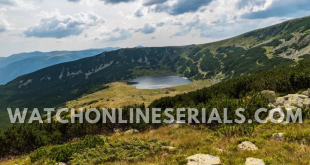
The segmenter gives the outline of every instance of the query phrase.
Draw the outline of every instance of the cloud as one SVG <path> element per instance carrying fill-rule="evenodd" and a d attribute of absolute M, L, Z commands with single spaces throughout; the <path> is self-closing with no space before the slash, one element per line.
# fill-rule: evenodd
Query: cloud
<path fill-rule="evenodd" d="M 5 19 L 1 19 L 0 17 L 0 33 L 7 31 L 9 28 L 9 24 Z"/>
<path fill-rule="evenodd" d="M 146 23 L 144 26 L 139 28 L 134 31 L 136 32 L 140 32 L 144 34 L 149 34 L 154 33 L 156 29 L 156 25 L 153 23 Z"/>
<path fill-rule="evenodd" d="M 152 11 L 157 12 L 165 12 L 171 15 L 178 15 L 186 13 L 190 13 L 198 11 L 201 7 L 209 5 L 212 1 L 213 0 L 190 0 L 192 1 L 184 0 L 167 0 L 169 1 L 165 1 L 165 3 L 161 3 L 159 4 L 155 3 L 156 1 L 151 1 L 154 2 L 154 4 L 151 8 Z M 153 4 L 151 3 L 150 3 L 146 5 Z"/>
<path fill-rule="evenodd" d="M 144 1 L 143 5 L 146 6 L 155 5 L 156 4 L 160 4 L 165 2 L 169 0 L 144 0 Z"/>
<path fill-rule="evenodd" d="M 133 14 L 133 16 L 139 18 L 144 16 L 145 15 L 145 11 L 144 11 L 143 7 L 139 7 Z"/>
<path fill-rule="evenodd" d="M 103 1 L 107 4 L 112 4 L 125 3 L 133 2 L 136 0 L 100 0 Z"/>
<path fill-rule="evenodd" d="M 244 8 L 246 7 L 251 9 L 253 9 L 248 12 L 242 15 L 242 18 L 249 19 L 257 19 L 273 17 L 283 17 L 288 16 L 297 12 L 304 11 L 310 11 L 310 7 L 309 0 L 293 0 L 295 1 L 287 0 L 280 0 L 282 1 L 274 0 L 263 0 L 265 1 L 259 0 L 261 1 L 255 0 L 253 0 L 250 2 L 238 4 L 241 5 L 238 7 L 242 7 Z"/>
<path fill-rule="evenodd" d="M 83 13 L 83 12 L 76 14 L 72 15 L 61 15 L 61 13 L 60 12 L 56 10 L 55 12 L 47 13 L 43 13 L 43 14 L 40 21 L 37 25 L 30 27 L 25 31 L 24 30 L 24 34 L 26 37 L 49 38 L 62 38 L 74 35 L 78 35 L 80 34 L 86 29 L 90 27 L 100 25 L 102 24 L 106 21 L 101 17 L 92 12 Z"/>
<path fill-rule="evenodd" d="M 172 35 L 171 37 L 180 36 L 184 36 L 188 34 L 192 31 L 193 28 L 197 28 L 199 25 L 201 21 L 199 16 L 197 14 L 192 20 L 188 22 L 183 25 L 180 26 L 180 29 L 182 29 L 178 32 Z"/>
<path fill-rule="evenodd" d="M 1 5 L 5 5 L 14 6 L 16 5 L 16 1 L 12 0 L 1 0 L 0 3 Z"/>
<path fill-rule="evenodd" d="M 110 31 L 107 31 L 101 34 L 103 37 L 104 35 L 103 41 L 112 42 L 118 41 L 125 40 L 132 37 L 132 30 L 134 29 L 122 28 L 118 28 L 120 27 L 116 28 Z"/>
<path fill-rule="evenodd" d="M 113 42 L 117 41 L 126 40 L 132 37 L 133 34 L 136 33 L 151 34 L 155 32 L 157 27 L 156 24 L 151 22 L 152 23 L 147 23 L 143 26 L 139 28 L 130 28 L 126 27 L 122 28 L 118 27 L 112 30 L 104 31 L 106 32 L 101 33 L 101 38 L 96 37 L 95 40 L 102 40 L 108 42 Z"/>
<path fill-rule="evenodd" d="M 70 2 L 80 2 L 82 0 L 67 0 Z"/>
<path fill-rule="evenodd" d="M 32 3 L 26 2 L 23 0 L 0 0 L 0 6 L 2 5 L 7 6 L 11 8 L 20 9 L 33 9 L 35 8 Z"/>

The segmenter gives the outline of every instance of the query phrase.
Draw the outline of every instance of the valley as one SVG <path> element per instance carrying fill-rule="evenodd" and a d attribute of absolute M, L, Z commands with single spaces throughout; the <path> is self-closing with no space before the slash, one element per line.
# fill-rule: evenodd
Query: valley
<path fill-rule="evenodd" d="M 197 155 L 206 157 L 223 164 L 244 164 L 249 160 L 263 162 L 259 165 L 272 164 L 309 164 L 310 146 L 310 117 L 309 104 L 310 72 L 310 16 L 298 19 L 290 20 L 283 23 L 249 32 L 236 37 L 212 43 L 184 46 L 127 48 L 101 53 L 95 56 L 64 63 L 53 65 L 19 77 L 0 87 L 0 129 L 0 161 L 0 165 L 15 164 L 23 165 L 34 164 L 71 164 L 75 165 L 98 164 L 162 164 L 191 165 L 197 163 Z M 219 111 L 219 115 L 227 114 L 228 118 L 235 119 L 239 117 L 232 111 L 243 106 L 244 115 L 249 122 L 226 124 L 214 122 L 206 124 L 181 124 L 175 120 L 173 124 L 155 123 L 106 123 L 100 122 L 83 124 L 71 122 L 64 124 L 54 121 L 50 124 L 37 122 L 12 126 L 6 113 L 6 107 L 17 108 L 34 108 L 55 107 L 84 108 L 83 116 L 91 106 L 98 109 L 107 108 L 109 112 L 114 108 L 123 108 L 122 119 L 129 120 L 129 108 L 172 108 L 178 107 L 202 109 L 206 108 L 206 115 L 212 114 L 212 109 L 216 107 Z M 271 123 L 261 124 L 255 120 L 255 111 L 265 106 L 269 111 L 273 108 L 294 107 L 291 112 L 295 112 L 296 107 L 300 108 L 303 123 L 290 123 L 282 122 L 278 124 Z M 139 89 L 126 83 L 141 76 L 153 76 L 155 75 L 176 75 L 189 78 L 192 82 L 184 85 L 158 89 Z M 258 116 L 265 119 L 271 116 L 266 112 Z M 70 113 L 64 113 L 61 117 L 70 120 Z M 164 113 L 160 121 L 168 117 Z M 187 113 L 184 120 L 190 120 Z M 173 111 L 171 115 L 176 116 L 177 112 Z M 225 108 L 233 109 L 225 112 Z M 196 117 L 201 119 L 201 113 Z M 99 121 L 104 121 L 100 116 Z"/>
<path fill-rule="evenodd" d="M 87 93 L 92 93 L 100 89 L 103 84 L 108 84 L 113 82 L 126 81 L 139 77 L 162 74 L 179 75 L 183 77 L 187 77 L 193 80 L 203 80 L 216 78 L 225 80 L 285 66 L 296 65 L 298 61 L 304 58 L 308 58 L 309 41 L 309 26 L 310 16 L 298 19 L 290 20 L 280 24 L 246 33 L 236 37 L 217 42 L 198 45 L 194 45 L 174 47 L 161 47 L 125 48 L 109 52 L 105 52 L 93 57 L 84 58 L 76 61 L 59 64 L 45 68 L 29 74 L 21 76 L 5 85 L 0 86 L 0 113 L 4 114 L 6 108 L 10 107 L 14 108 L 19 107 L 38 108 L 54 106 L 55 107 L 63 106 L 68 101 L 76 99 Z M 8 127 L 5 121 L 0 121 L 1 128 Z"/>

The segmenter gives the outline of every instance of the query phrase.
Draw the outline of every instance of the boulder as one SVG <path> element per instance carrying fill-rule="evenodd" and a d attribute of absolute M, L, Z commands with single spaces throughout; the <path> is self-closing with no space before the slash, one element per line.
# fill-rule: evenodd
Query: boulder
<path fill-rule="evenodd" d="M 305 95 L 294 94 L 290 94 L 283 97 L 279 97 L 277 98 L 275 103 L 273 104 L 277 107 L 281 108 L 290 109 L 294 110 L 298 108 L 302 108 L 304 105 L 308 108 L 310 108 L 310 99 L 309 97 Z"/>
<path fill-rule="evenodd" d="M 283 133 L 274 133 L 272 136 L 274 140 L 281 140 L 283 137 Z"/>
<path fill-rule="evenodd" d="M 131 129 L 127 131 L 126 130 L 125 134 L 132 134 L 139 133 L 139 131 L 135 129 Z"/>
<path fill-rule="evenodd" d="M 186 165 L 214 165 L 221 164 L 220 158 L 219 157 L 205 154 L 197 154 L 195 155 L 190 156 L 186 159 L 188 159 L 188 164 Z"/>
<path fill-rule="evenodd" d="M 262 95 L 268 99 L 270 103 L 272 103 L 276 102 L 276 95 L 274 91 L 265 90 L 261 92 Z"/>
<path fill-rule="evenodd" d="M 247 157 L 245 165 L 265 165 L 264 161 L 262 159 L 250 158 L 252 157 L 248 158 Z"/>
<path fill-rule="evenodd" d="M 276 101 L 275 105 L 278 106 L 283 106 L 285 102 L 285 101 L 284 97 L 278 97 L 276 100 Z"/>
<path fill-rule="evenodd" d="M 256 145 L 249 141 L 246 141 L 242 142 L 242 143 L 238 145 L 238 148 L 241 150 L 250 150 L 251 151 L 258 150 L 258 147 Z"/>
<path fill-rule="evenodd" d="M 301 93 L 301 95 L 304 95 L 310 97 L 310 89 L 307 90 Z"/>

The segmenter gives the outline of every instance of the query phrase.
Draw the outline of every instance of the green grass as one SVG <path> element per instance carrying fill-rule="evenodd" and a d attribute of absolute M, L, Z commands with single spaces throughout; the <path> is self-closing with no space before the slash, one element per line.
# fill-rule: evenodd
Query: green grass
<path fill-rule="evenodd" d="M 223 164 L 244 164 L 246 157 L 251 157 L 263 159 L 266 164 L 310 164 L 310 148 L 309 144 L 310 138 L 310 121 L 308 120 L 301 124 L 288 124 L 284 125 L 269 123 L 260 125 L 254 129 L 250 135 L 232 135 L 228 136 L 215 130 L 211 130 L 204 126 L 185 126 L 178 128 L 162 127 L 158 129 L 135 134 L 127 134 L 119 133 L 109 136 L 102 136 L 103 143 L 99 143 L 95 146 L 86 148 L 72 152 L 68 157 L 68 162 L 75 164 L 141 164 L 181 164 L 185 162 L 187 157 L 198 153 L 219 156 Z M 59 148 L 65 146 L 71 146 L 68 144 L 58 146 L 44 147 L 47 153 L 39 157 L 35 162 L 31 162 L 29 155 L 14 159 L 2 162 L 0 164 L 5 165 L 11 163 L 16 163 L 21 165 L 26 164 L 31 164 L 39 162 L 43 164 L 51 161 L 51 154 L 55 156 L 60 155 L 61 152 L 55 152 L 55 147 Z M 237 145 L 244 141 L 250 141 L 260 148 L 256 151 L 242 151 L 238 149 Z M 284 133 L 284 139 L 277 141 L 272 139 L 272 133 Z M 167 145 L 176 147 L 176 149 L 171 151 L 163 149 L 162 146 L 169 146 Z M 73 146 L 82 143 L 78 141 L 71 144 Z M 30 155 L 34 155 L 40 151 L 36 150 Z"/>
<path fill-rule="evenodd" d="M 157 99 L 168 96 L 173 96 L 197 90 L 206 87 L 211 86 L 217 82 L 214 80 L 202 80 L 200 81 L 195 81 L 189 84 L 180 86 L 172 87 L 161 89 L 137 89 L 136 87 L 128 85 L 123 82 L 116 82 L 108 84 L 109 88 L 101 90 L 91 94 L 85 95 L 75 100 L 70 101 L 66 103 L 66 107 L 75 108 L 85 108 L 96 107 L 119 108 L 125 106 L 132 105 L 136 104 L 139 105 L 143 103 L 147 106 L 152 102 Z M 166 91 L 169 91 L 169 94 L 166 94 Z M 136 95 L 133 98 L 132 95 Z"/>

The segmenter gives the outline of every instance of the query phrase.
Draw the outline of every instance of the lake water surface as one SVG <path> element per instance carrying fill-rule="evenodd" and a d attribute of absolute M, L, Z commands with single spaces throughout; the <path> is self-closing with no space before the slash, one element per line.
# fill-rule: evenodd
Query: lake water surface
<path fill-rule="evenodd" d="M 163 88 L 176 86 L 183 85 L 191 83 L 191 80 L 188 79 L 183 77 L 171 75 L 159 75 L 157 76 L 151 76 L 141 77 L 131 80 L 133 81 L 128 82 L 128 85 L 130 85 L 134 86 L 138 89 L 158 89 Z"/>

